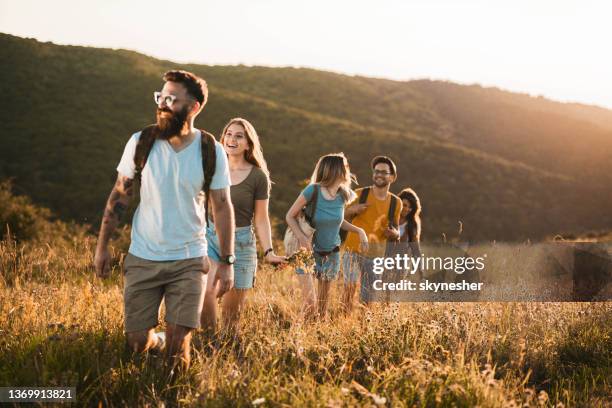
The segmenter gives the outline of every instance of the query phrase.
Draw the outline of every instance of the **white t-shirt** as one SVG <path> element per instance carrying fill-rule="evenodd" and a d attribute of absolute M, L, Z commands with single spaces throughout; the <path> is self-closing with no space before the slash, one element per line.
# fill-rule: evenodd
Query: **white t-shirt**
<path fill-rule="evenodd" d="M 407 223 L 408 222 L 403 222 L 405 223 L 399 224 L 399 235 L 401 238 L 404 234 L 406 229 Z"/>
<path fill-rule="evenodd" d="M 201 150 L 201 132 L 197 130 L 195 139 L 186 147 L 177 154 L 167 140 L 155 140 L 141 175 L 140 203 L 134 215 L 132 224 L 130 253 L 144 259 L 156 261 L 179 260 L 207 256 L 207 244 L 205 236 L 206 218 L 202 188 L 204 179 Z M 212 179 L 210 190 L 221 189 L 231 186 L 227 156 L 221 144 L 216 141 L 216 169 Z M 122 175 L 133 179 L 135 175 L 134 155 L 140 132 L 136 132 L 128 141 L 117 170 Z"/>

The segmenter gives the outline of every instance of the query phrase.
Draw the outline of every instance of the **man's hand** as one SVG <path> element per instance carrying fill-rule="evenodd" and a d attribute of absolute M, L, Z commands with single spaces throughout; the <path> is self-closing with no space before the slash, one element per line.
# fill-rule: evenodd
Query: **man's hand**
<path fill-rule="evenodd" d="M 110 269 L 111 257 L 107 247 L 97 248 L 95 253 L 94 262 L 96 273 L 100 278 L 108 278 L 110 275 Z"/>
<path fill-rule="evenodd" d="M 395 240 L 399 239 L 399 230 L 391 226 L 388 226 L 384 232 L 385 237 L 390 240 Z"/>
<path fill-rule="evenodd" d="M 233 287 L 234 283 L 234 272 L 233 265 L 228 264 L 221 262 L 216 271 L 214 285 L 218 285 L 217 297 L 221 297 Z"/>
<path fill-rule="evenodd" d="M 356 216 L 362 214 L 368 208 L 369 204 L 364 203 L 362 204 L 355 204 L 348 207 L 347 210 L 349 216 Z"/>

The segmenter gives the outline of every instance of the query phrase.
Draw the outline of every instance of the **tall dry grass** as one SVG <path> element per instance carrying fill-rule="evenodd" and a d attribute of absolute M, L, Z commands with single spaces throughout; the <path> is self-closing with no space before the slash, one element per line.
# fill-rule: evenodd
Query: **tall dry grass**
<path fill-rule="evenodd" d="M 84 232 L 80 235 L 57 236 L 45 242 L 16 242 L 6 238 L 0 245 L 0 386 L 76 386 L 79 405 L 147 406 L 173 405 L 238 406 L 457 406 L 461 407 L 536 406 L 609 406 L 612 402 L 612 307 L 610 303 L 407 303 L 358 308 L 349 318 L 340 314 L 339 283 L 333 287 L 330 319 L 305 325 L 299 317 L 300 295 L 292 270 L 261 267 L 242 320 L 239 338 L 222 334 L 214 345 L 201 332 L 195 334 L 192 367 L 172 383 L 163 374 L 156 356 L 136 357 L 125 350 L 122 328 L 122 289 L 120 268 L 127 236 L 112 246 L 115 263 L 112 278 L 104 282 L 93 277 L 91 265 L 95 239 Z"/>

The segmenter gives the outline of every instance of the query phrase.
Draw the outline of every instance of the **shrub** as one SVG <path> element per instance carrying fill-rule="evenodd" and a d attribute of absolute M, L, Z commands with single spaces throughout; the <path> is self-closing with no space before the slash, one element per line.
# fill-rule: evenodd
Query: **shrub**
<path fill-rule="evenodd" d="M 41 231 L 50 223 L 51 213 L 48 209 L 34 206 L 28 196 L 17 196 L 12 193 L 12 184 L 10 180 L 6 180 L 0 183 L 0 239 L 4 239 L 9 233 L 14 239 L 21 240 L 30 240 L 38 237 Z"/>

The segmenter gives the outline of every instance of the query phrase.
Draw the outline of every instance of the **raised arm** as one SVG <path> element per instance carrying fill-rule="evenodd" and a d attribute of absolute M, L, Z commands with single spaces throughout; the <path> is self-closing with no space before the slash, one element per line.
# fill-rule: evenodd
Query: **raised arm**
<path fill-rule="evenodd" d="M 345 219 L 350 219 L 356 216 L 361 214 L 365 211 L 366 211 L 369 206 L 369 204 L 365 203 L 359 203 L 359 199 L 355 199 L 347 205 L 344 213 Z"/>
<path fill-rule="evenodd" d="M 235 220 L 233 206 L 230 197 L 230 187 L 226 187 L 221 189 L 210 189 L 210 198 L 215 226 L 219 241 L 221 258 L 225 258 L 229 255 L 234 255 Z M 234 275 L 233 265 L 227 263 L 222 260 L 216 271 L 214 283 L 219 282 L 218 296 L 221 296 L 233 287 Z"/>
<path fill-rule="evenodd" d="M 115 184 L 107 201 L 103 216 L 96 248 L 94 260 L 94 264 L 96 272 L 100 277 L 108 277 L 110 272 L 110 254 L 108 250 L 108 244 L 111 237 L 128 207 L 133 195 L 133 180 L 119 173 Z"/>

